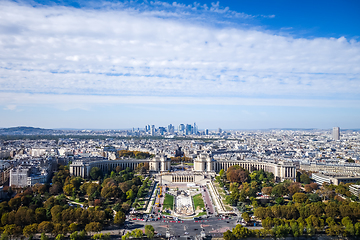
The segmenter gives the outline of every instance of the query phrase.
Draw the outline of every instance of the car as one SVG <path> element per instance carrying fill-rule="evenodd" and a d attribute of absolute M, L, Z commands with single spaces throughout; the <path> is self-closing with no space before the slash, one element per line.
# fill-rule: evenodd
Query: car
<path fill-rule="evenodd" d="M 195 231 L 199 229 L 195 228 L 194 231 L 195 229 Z"/>
<path fill-rule="evenodd" d="M 183 234 L 187 235 L 190 233 L 186 232 Z"/>

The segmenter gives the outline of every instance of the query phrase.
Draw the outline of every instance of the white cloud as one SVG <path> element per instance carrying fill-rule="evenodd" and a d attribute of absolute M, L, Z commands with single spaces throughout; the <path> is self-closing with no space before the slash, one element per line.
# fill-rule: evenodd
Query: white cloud
<path fill-rule="evenodd" d="M 11 93 L 5 93 L 0 96 L 0 105 L 10 103 L 14 105 L 19 104 L 31 106 L 34 105 L 46 105 L 55 106 L 60 109 L 66 110 L 77 109 L 89 110 L 89 106 L 97 105 L 98 106 L 104 105 L 108 106 L 112 105 L 131 104 L 160 105 L 212 105 L 249 106 L 259 106 L 308 107 L 321 107 L 332 108 L 330 107 L 360 108 L 360 100 L 316 100 L 308 99 L 260 98 L 225 97 L 188 97 L 158 96 L 114 96 L 92 95 L 79 95 L 47 94 L 33 94 L 19 93 L 15 95 Z"/>
<path fill-rule="evenodd" d="M 284 105 L 310 105 L 337 106 L 358 103 L 360 90 L 360 43 L 355 40 L 324 38 L 306 39 L 280 35 L 250 28 L 218 27 L 203 23 L 203 11 L 216 12 L 226 17 L 231 10 L 213 4 L 208 10 L 205 6 L 193 5 L 169 4 L 157 1 L 153 2 L 139 10 L 128 6 L 111 4 L 97 10 L 62 7 L 34 7 L 24 4 L 2 1 L 0 5 L 0 88 L 1 95 L 7 94 L 8 98 L 2 98 L 1 105 L 38 103 L 42 100 L 55 105 L 66 102 L 74 107 L 86 109 L 90 98 L 82 95 L 94 95 L 97 102 L 107 104 L 112 102 L 147 103 L 153 98 L 155 103 L 181 103 L 188 104 L 194 101 L 204 105 L 208 102 L 229 105 L 233 104 Z M 14 100 L 16 95 L 27 96 L 26 93 L 32 93 L 35 100 L 24 97 Z M 244 19 L 257 17 L 233 12 L 232 16 L 238 15 Z M 160 8 L 148 8 L 150 6 L 163 6 Z M 172 11 L 166 11 L 162 8 L 172 8 Z"/>
<path fill-rule="evenodd" d="M 6 110 L 15 110 L 17 106 L 15 105 L 8 105 L 3 109 Z"/>

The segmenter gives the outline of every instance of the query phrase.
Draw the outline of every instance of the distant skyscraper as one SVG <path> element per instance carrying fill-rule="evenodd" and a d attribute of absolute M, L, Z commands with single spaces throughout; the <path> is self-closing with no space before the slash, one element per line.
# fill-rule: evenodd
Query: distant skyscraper
<path fill-rule="evenodd" d="M 154 136 L 155 134 L 156 128 L 155 130 L 155 125 L 151 125 L 151 136 Z"/>
<path fill-rule="evenodd" d="M 186 124 L 186 130 L 185 128 L 186 132 L 186 135 L 192 134 L 193 127 L 189 124 Z"/>
<path fill-rule="evenodd" d="M 168 127 L 168 133 L 173 134 L 174 132 L 174 126 L 171 124 L 169 124 Z"/>
<path fill-rule="evenodd" d="M 340 128 L 338 127 L 334 127 L 333 130 L 333 139 L 336 140 L 340 140 Z"/>
<path fill-rule="evenodd" d="M 205 129 L 205 135 L 208 135 L 209 134 L 208 129 Z"/>
<path fill-rule="evenodd" d="M 197 123 L 194 123 L 193 130 L 193 134 L 197 134 L 198 130 L 198 128 L 196 124 Z"/>
<path fill-rule="evenodd" d="M 159 127 L 160 136 L 161 135 L 165 134 L 164 133 L 165 131 L 166 133 L 166 131 L 165 127 Z"/>
<path fill-rule="evenodd" d="M 185 128 L 185 125 L 184 124 L 180 124 L 178 130 L 178 132 L 184 132 Z"/>

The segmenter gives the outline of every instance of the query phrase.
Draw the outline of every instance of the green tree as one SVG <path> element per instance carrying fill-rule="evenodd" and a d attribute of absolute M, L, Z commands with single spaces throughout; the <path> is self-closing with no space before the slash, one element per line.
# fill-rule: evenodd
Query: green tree
<path fill-rule="evenodd" d="M 300 232 L 299 224 L 295 221 L 291 222 L 290 223 L 291 230 L 292 232 L 294 237 L 300 237 L 302 234 L 302 232 Z"/>
<path fill-rule="evenodd" d="M 299 203 L 305 203 L 308 198 L 308 196 L 304 193 L 300 193 L 298 192 L 294 194 L 293 197 L 294 202 Z"/>
<path fill-rule="evenodd" d="M 76 231 L 70 234 L 70 240 L 79 240 L 79 236 L 77 231 Z"/>
<path fill-rule="evenodd" d="M 314 193 L 309 195 L 309 200 L 312 202 L 317 202 L 321 201 L 321 199 L 318 194 Z"/>
<path fill-rule="evenodd" d="M 87 183 L 83 189 L 85 188 L 85 191 L 88 196 L 90 196 L 94 194 L 95 192 L 99 192 L 100 190 L 100 185 L 96 183 L 89 183 L 88 185 Z"/>
<path fill-rule="evenodd" d="M 248 213 L 247 212 L 243 212 L 245 213 L 241 213 L 243 214 L 241 215 L 244 220 L 244 221 L 249 222 L 250 222 L 250 218 Z"/>
<path fill-rule="evenodd" d="M 64 240 L 65 236 L 62 234 L 58 234 L 55 239 L 56 240 Z"/>
<path fill-rule="evenodd" d="M 273 222 L 271 217 L 267 217 L 267 218 L 262 220 L 262 226 L 266 229 L 271 229 L 273 225 Z"/>
<path fill-rule="evenodd" d="M 75 190 L 76 190 L 73 184 L 66 184 L 63 188 L 63 192 L 68 196 L 71 196 L 74 192 L 75 194 Z"/>
<path fill-rule="evenodd" d="M 282 197 L 277 197 L 275 200 L 275 202 L 279 205 L 283 204 L 284 202 L 284 198 Z"/>
<path fill-rule="evenodd" d="M 282 184 L 278 184 L 274 187 L 273 188 L 271 194 L 272 196 L 277 197 L 281 197 L 287 194 L 288 192 L 287 188 Z"/>
<path fill-rule="evenodd" d="M 25 237 L 29 237 L 35 234 L 36 232 L 37 234 L 38 228 L 38 224 L 35 223 L 30 225 L 25 226 L 23 230 L 23 234 Z"/>
<path fill-rule="evenodd" d="M 44 232 L 43 234 L 42 232 L 41 236 L 41 240 L 49 240 L 49 239 Z"/>
<path fill-rule="evenodd" d="M 38 226 L 38 232 L 45 233 L 51 233 L 53 230 L 53 223 L 52 223 L 48 221 L 45 221 L 41 222 Z"/>
<path fill-rule="evenodd" d="M 130 190 L 126 192 L 126 196 L 128 196 L 125 198 L 131 200 L 135 198 L 135 195 L 132 189 L 130 189 Z"/>
<path fill-rule="evenodd" d="M 123 236 L 122 235 L 122 240 L 125 240 L 130 238 L 131 234 L 132 233 L 128 232 Z"/>
<path fill-rule="evenodd" d="M 88 232 L 100 232 L 102 230 L 102 226 L 101 223 L 97 222 L 91 222 L 85 226 L 85 231 Z"/>
<path fill-rule="evenodd" d="M 227 231 L 223 233 L 223 238 L 226 240 L 236 240 L 236 239 L 233 233 L 229 230 L 227 230 Z"/>
<path fill-rule="evenodd" d="M 62 210 L 63 210 L 62 206 L 58 205 L 55 205 L 55 206 L 51 208 L 51 211 L 52 221 L 57 222 L 61 222 L 62 218 Z"/>
<path fill-rule="evenodd" d="M 342 234 L 344 230 L 342 226 L 335 224 L 331 225 L 329 228 L 328 227 L 325 231 L 327 235 L 332 236 L 338 236 Z"/>
<path fill-rule="evenodd" d="M 84 240 L 86 236 L 86 231 L 83 229 L 84 230 L 80 231 L 79 236 L 80 240 Z"/>
<path fill-rule="evenodd" d="M 353 224 L 351 223 L 353 222 L 350 222 L 346 224 L 345 227 L 345 232 L 347 236 L 354 236 L 355 234 L 355 229 Z"/>
<path fill-rule="evenodd" d="M 243 227 L 243 226 L 239 224 L 233 229 L 233 233 L 234 235 L 237 239 L 246 238 L 250 236 L 251 236 L 252 232 L 247 228 Z"/>
<path fill-rule="evenodd" d="M 310 178 L 307 174 L 303 173 L 302 175 L 301 173 L 300 180 L 301 183 L 310 184 L 311 180 L 310 182 Z"/>
<path fill-rule="evenodd" d="M 354 226 L 354 231 L 355 233 L 354 232 L 355 236 L 360 236 L 360 222 L 357 222 Z"/>
<path fill-rule="evenodd" d="M 77 231 L 78 225 L 77 223 L 71 223 L 68 228 L 69 232 L 72 233 L 76 231 Z"/>
<path fill-rule="evenodd" d="M 125 213 L 121 212 L 123 211 L 118 211 L 115 216 L 114 220 L 114 224 L 121 225 L 124 223 L 126 218 Z"/>
<path fill-rule="evenodd" d="M 154 235 L 155 230 L 153 226 L 151 225 L 146 225 L 145 228 L 145 235 L 150 239 L 152 239 L 153 238 L 155 234 Z"/>
<path fill-rule="evenodd" d="M 46 209 L 42 207 L 38 208 L 35 211 L 35 219 L 37 223 L 42 223 L 40 222 L 46 221 Z"/>
<path fill-rule="evenodd" d="M 220 178 L 224 180 L 226 176 L 224 169 L 221 169 L 219 172 L 219 174 Z"/>
<path fill-rule="evenodd" d="M 327 207 L 326 205 L 325 212 L 327 217 L 331 217 L 333 218 L 339 216 L 339 209 L 338 205 L 334 202 L 328 202 Z"/>
<path fill-rule="evenodd" d="M 5 213 L 1 216 L 1 224 L 4 226 L 8 224 L 9 224 L 8 217 L 9 217 L 9 213 L 7 212 Z"/>
<path fill-rule="evenodd" d="M 284 225 L 274 226 L 273 230 L 272 228 L 273 234 L 274 235 L 279 238 L 287 237 L 289 234 L 291 230 L 291 228 L 286 224 Z"/>
<path fill-rule="evenodd" d="M 102 177 L 102 173 L 101 169 L 97 167 L 93 167 L 90 171 L 90 177 L 94 180 L 96 180 L 100 177 Z"/>
<path fill-rule="evenodd" d="M 5 225 L 3 229 L 3 234 L 5 234 L 11 236 L 17 235 L 17 234 L 21 232 L 21 227 L 16 225 L 17 224 L 7 224 L 9 225 Z"/>
<path fill-rule="evenodd" d="M 134 229 L 131 233 L 131 235 L 135 238 L 142 238 L 143 237 L 143 233 L 141 229 Z"/>
<path fill-rule="evenodd" d="M 17 210 L 21 205 L 21 198 L 19 197 L 15 197 L 11 199 L 10 199 L 8 203 L 9 207 L 13 210 Z"/>
<path fill-rule="evenodd" d="M 4 234 L 1 234 L 0 240 L 8 240 L 9 239 L 7 234 L 3 233 Z"/>

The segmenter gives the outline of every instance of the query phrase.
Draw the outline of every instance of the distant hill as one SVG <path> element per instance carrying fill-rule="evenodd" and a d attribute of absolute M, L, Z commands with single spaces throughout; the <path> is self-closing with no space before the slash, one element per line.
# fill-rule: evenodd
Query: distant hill
<path fill-rule="evenodd" d="M 18 126 L 20 127 L 2 128 L 0 130 L 0 135 L 35 135 L 52 134 L 60 132 L 55 130 L 49 129 L 38 128 L 23 126 Z"/>
<path fill-rule="evenodd" d="M 19 126 L 17 127 L 5 128 L 1 128 L 0 130 L 3 130 L 11 132 L 12 131 L 33 131 L 44 130 L 46 129 L 38 128 L 23 126 Z"/>

